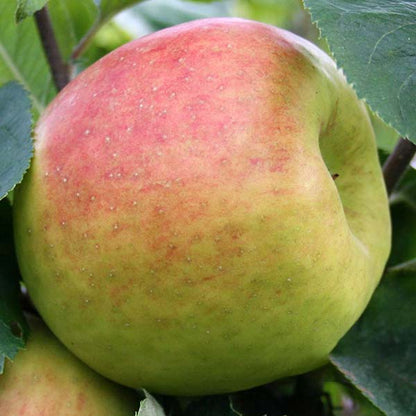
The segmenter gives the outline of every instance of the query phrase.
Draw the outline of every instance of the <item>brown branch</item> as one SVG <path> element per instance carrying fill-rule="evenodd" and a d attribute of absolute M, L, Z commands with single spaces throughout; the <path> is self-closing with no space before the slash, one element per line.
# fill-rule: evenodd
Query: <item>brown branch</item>
<path fill-rule="evenodd" d="M 399 181 L 414 156 L 416 152 L 416 145 L 404 138 L 400 138 L 393 151 L 390 155 L 386 161 L 383 166 L 383 172 L 384 178 L 386 185 L 387 191 L 390 196 L 394 188 Z"/>
<path fill-rule="evenodd" d="M 59 92 L 70 80 L 69 71 L 69 67 L 63 59 L 59 50 L 58 44 L 56 39 L 47 7 L 45 5 L 41 10 L 37 11 L 34 16 L 43 47 L 51 70 L 53 79 L 56 87 Z"/>

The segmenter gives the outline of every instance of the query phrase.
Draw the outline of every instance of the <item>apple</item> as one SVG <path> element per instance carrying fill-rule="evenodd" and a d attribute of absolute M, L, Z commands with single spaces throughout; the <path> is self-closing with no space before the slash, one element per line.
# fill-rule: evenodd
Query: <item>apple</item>
<path fill-rule="evenodd" d="M 72 354 L 53 336 L 40 319 L 29 316 L 29 323 L 32 330 L 25 350 L 18 353 L 13 362 L 7 362 L 4 374 L 0 376 L 0 415 L 11 416 L 99 416 L 133 416 L 139 402 L 136 393 L 113 383 L 94 372 Z"/>
<path fill-rule="evenodd" d="M 15 195 L 15 236 L 22 275 L 35 305 L 54 333 L 79 357 L 98 372 L 124 385 L 174 395 L 201 395 L 239 390 L 311 370 L 327 362 L 329 353 L 362 313 L 379 281 L 390 249 L 390 223 L 387 199 L 376 150 L 373 131 L 366 110 L 332 60 L 314 45 L 286 31 L 257 22 L 230 18 L 216 18 L 185 23 L 128 43 L 99 60 L 71 82 L 51 103 L 36 127 L 33 165 Z"/>

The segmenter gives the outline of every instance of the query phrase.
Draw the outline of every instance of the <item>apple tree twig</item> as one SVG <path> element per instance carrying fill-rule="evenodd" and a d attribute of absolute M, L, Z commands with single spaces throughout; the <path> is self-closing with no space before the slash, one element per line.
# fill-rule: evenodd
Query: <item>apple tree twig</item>
<path fill-rule="evenodd" d="M 393 151 L 387 159 L 383 166 L 383 174 L 388 194 L 390 195 L 410 163 L 416 152 L 416 145 L 410 141 L 404 138 L 400 138 Z"/>
<path fill-rule="evenodd" d="M 34 14 L 36 24 L 41 40 L 51 71 L 54 83 L 58 91 L 59 91 L 70 81 L 69 68 L 68 64 L 62 58 L 52 25 L 47 6 L 45 6 Z"/>

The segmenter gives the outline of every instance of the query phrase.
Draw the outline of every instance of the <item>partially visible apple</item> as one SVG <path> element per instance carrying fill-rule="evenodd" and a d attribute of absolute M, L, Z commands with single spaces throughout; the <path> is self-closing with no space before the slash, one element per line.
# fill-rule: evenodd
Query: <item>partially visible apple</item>
<path fill-rule="evenodd" d="M 97 374 L 74 356 L 56 339 L 39 319 L 32 317 L 28 317 L 31 330 L 31 334 L 25 350 L 18 353 L 13 363 L 7 362 L 4 374 L 0 376 L 0 415 L 5 416 L 127 416 L 132 416 L 139 403 L 136 393 L 126 388 L 115 384 Z"/>
<path fill-rule="evenodd" d="M 390 224 L 387 199 L 377 155 L 373 132 L 366 110 L 331 59 L 311 43 L 283 30 L 252 21 L 222 18 L 197 21 L 164 30 L 122 46 L 90 67 L 63 90 L 46 111 L 36 129 L 35 154 L 31 170 L 15 194 L 15 220 L 17 251 L 22 274 L 32 299 L 49 326 L 70 349 L 95 370 L 120 383 L 157 392 L 182 395 L 217 393 L 243 389 L 315 368 L 325 363 L 331 350 L 362 313 L 379 280 L 390 249 Z"/>

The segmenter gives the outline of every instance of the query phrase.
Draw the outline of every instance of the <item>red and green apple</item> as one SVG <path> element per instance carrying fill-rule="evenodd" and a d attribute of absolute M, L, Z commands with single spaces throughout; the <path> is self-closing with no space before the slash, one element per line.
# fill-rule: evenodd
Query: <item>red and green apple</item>
<path fill-rule="evenodd" d="M 331 350 L 360 316 L 379 281 L 390 249 L 390 223 L 387 198 L 377 155 L 374 135 L 366 109 L 333 61 L 317 47 L 289 32 L 257 22 L 228 18 L 197 21 L 173 27 L 126 44 L 98 61 L 73 80 L 53 101 L 36 126 L 33 165 L 15 194 L 15 235 L 21 271 L 31 297 L 45 321 L 65 345 L 96 371 L 122 384 L 167 394 L 196 395 L 235 391 L 311 370 L 326 363 Z"/>

